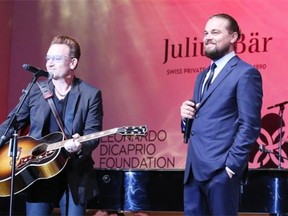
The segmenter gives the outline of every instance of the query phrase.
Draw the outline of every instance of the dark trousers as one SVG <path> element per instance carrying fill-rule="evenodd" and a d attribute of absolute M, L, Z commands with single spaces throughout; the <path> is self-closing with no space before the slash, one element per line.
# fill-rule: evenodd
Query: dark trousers
<path fill-rule="evenodd" d="M 187 182 L 184 186 L 184 216 L 200 216 L 204 215 L 223 216 L 231 216 L 238 215 L 239 202 L 240 194 L 240 187 L 241 183 L 240 179 L 235 176 L 230 179 L 225 169 L 217 173 L 214 177 L 209 180 L 205 181 L 199 181 L 195 180 L 191 173 Z"/>

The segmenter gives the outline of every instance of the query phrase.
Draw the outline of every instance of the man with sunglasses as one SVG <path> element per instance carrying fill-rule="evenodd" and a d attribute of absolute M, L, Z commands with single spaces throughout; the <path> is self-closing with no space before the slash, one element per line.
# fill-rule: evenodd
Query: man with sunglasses
<path fill-rule="evenodd" d="M 69 141 L 66 141 L 62 150 L 69 155 L 69 159 L 61 171 L 56 175 L 46 179 L 37 180 L 25 190 L 26 196 L 26 211 L 27 215 L 50 215 L 54 207 L 59 205 L 61 210 L 61 215 L 85 215 L 87 201 L 98 194 L 97 184 L 93 167 L 92 151 L 96 148 L 99 143 L 99 139 L 79 143 L 78 137 L 97 132 L 102 130 L 102 126 L 103 112 L 101 91 L 75 76 L 75 72 L 81 56 L 80 46 L 77 41 L 70 37 L 66 36 L 55 36 L 52 41 L 46 55 L 46 65 L 47 71 L 53 75 L 52 79 L 48 80 L 47 85 L 52 94 L 52 99 L 63 127 L 62 130 L 46 99 L 44 97 L 38 85 L 34 85 L 28 96 L 17 117 L 17 121 L 19 126 L 19 130 L 28 123 L 30 124 L 29 136 L 38 139 L 55 132 L 62 132 Z M 16 110 L 17 106 L 9 115 L 7 120 L 2 123 L 0 127 L 0 136 L 2 136 L 8 125 L 10 118 Z"/>

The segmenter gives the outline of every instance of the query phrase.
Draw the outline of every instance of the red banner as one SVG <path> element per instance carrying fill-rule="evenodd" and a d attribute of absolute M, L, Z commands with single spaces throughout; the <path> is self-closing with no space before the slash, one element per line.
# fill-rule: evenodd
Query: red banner
<path fill-rule="evenodd" d="M 287 113 L 284 106 L 269 107 L 286 101 L 288 91 L 286 65 L 287 29 L 283 20 L 287 15 L 288 1 L 272 0 L 241 0 L 200 0 L 155 0 L 119 1 L 108 0 L 104 1 L 69 1 L 14 1 L 13 34 L 12 41 L 10 95 L 9 105 L 11 109 L 16 104 L 22 88 L 31 77 L 21 70 L 21 64 L 26 63 L 41 67 L 45 67 L 44 58 L 51 39 L 55 34 L 66 34 L 75 38 L 81 43 L 82 55 L 77 76 L 102 89 L 104 105 L 104 130 L 121 126 L 148 125 L 148 135 L 128 139 L 118 134 L 103 137 L 99 146 L 93 155 L 97 168 L 146 169 L 184 169 L 187 145 L 183 144 L 183 137 L 180 131 L 180 106 L 183 101 L 192 97 L 195 78 L 208 64 L 209 60 L 203 56 L 202 43 L 205 23 L 210 16 L 216 13 L 229 13 L 239 22 L 243 35 L 238 44 L 237 52 L 239 56 L 259 69 L 263 77 L 264 91 L 261 135 L 257 141 L 249 164 L 250 168 L 269 167 L 277 167 L 279 163 L 279 152 L 283 157 L 282 166 L 287 168 L 287 142 L 286 125 Z M 265 147 L 266 151 L 259 151 L 258 145 Z"/>

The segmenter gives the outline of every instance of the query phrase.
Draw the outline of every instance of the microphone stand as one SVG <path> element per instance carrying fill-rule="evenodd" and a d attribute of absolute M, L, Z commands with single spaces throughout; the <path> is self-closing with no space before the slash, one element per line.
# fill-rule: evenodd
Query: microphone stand
<path fill-rule="evenodd" d="M 280 118 L 280 130 L 279 145 L 279 150 L 278 148 L 279 156 L 278 169 L 279 169 L 283 168 L 281 166 L 281 160 L 282 144 L 282 139 L 283 141 L 282 137 L 283 137 L 282 133 L 283 129 L 282 130 L 283 124 L 283 113 L 285 108 L 284 105 L 281 105 L 279 110 Z"/>
<path fill-rule="evenodd" d="M 23 90 L 23 96 L 16 110 L 11 119 L 5 132 L 1 138 L 0 142 L 0 146 L 2 146 L 4 141 L 7 140 L 6 137 L 9 132 L 13 129 L 13 134 L 10 138 L 9 147 L 9 155 L 12 159 L 11 168 L 11 174 L 10 193 L 9 212 L 9 216 L 12 216 L 12 213 L 14 201 L 14 180 L 15 176 L 16 164 L 18 149 L 18 132 L 17 134 L 19 124 L 18 123 L 17 118 L 18 114 L 22 107 L 32 87 L 36 82 L 39 75 L 35 72 L 33 80 L 30 82 L 25 90 Z"/>
<path fill-rule="evenodd" d="M 283 157 L 282 155 L 271 150 L 266 149 L 263 145 L 259 145 L 259 151 L 263 152 L 264 153 L 272 154 L 281 159 L 283 159 L 288 160 L 288 158 L 287 157 Z"/>
<path fill-rule="evenodd" d="M 279 107 L 280 123 L 279 122 L 280 126 L 280 134 L 279 138 L 278 153 L 279 151 L 278 158 L 278 169 L 279 169 L 283 168 L 281 166 L 281 160 L 283 157 L 281 156 L 282 148 L 283 134 L 282 136 L 283 128 L 283 115 L 285 107 L 284 105 L 288 103 L 288 101 L 284 101 L 284 102 L 268 107 L 267 109 L 270 109 L 275 107 Z"/>

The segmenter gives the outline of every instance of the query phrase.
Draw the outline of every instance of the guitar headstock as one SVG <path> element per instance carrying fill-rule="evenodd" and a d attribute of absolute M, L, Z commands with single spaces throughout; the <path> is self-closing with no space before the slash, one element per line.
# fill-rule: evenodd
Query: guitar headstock
<path fill-rule="evenodd" d="M 125 136 L 142 136 L 146 135 L 147 131 L 147 127 L 146 125 L 143 125 L 139 126 L 127 126 L 121 127 L 117 129 L 117 133 L 118 133 Z"/>

